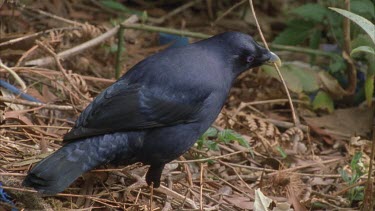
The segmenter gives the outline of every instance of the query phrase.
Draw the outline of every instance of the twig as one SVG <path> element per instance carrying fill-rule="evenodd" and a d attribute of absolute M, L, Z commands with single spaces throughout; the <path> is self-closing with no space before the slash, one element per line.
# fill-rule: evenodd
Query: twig
<path fill-rule="evenodd" d="M 58 105 L 41 103 L 33 102 L 25 100 L 17 99 L 12 99 L 0 96 L 0 101 L 5 102 L 16 104 L 26 105 L 36 107 L 40 107 L 48 109 L 59 110 L 64 110 L 66 111 L 75 110 L 73 106 Z"/>
<path fill-rule="evenodd" d="M 173 10 L 167 14 L 159 18 L 154 18 L 150 21 L 157 24 L 161 24 L 162 23 L 166 20 L 172 17 L 189 8 L 193 6 L 197 3 L 201 1 L 202 0 L 196 0 L 192 1 L 189 1 L 185 4 Z"/>
<path fill-rule="evenodd" d="M 252 199 L 254 199 L 254 197 L 250 196 L 250 195 L 234 185 L 230 183 L 224 179 L 220 177 L 220 176 L 216 174 L 212 171 L 208 169 L 206 170 L 211 173 L 213 175 L 218 179 L 226 184 L 232 188 L 240 193 L 241 193 L 248 197 Z"/>
<path fill-rule="evenodd" d="M 327 160 L 315 163 L 308 164 L 295 167 L 282 170 L 268 174 L 267 176 L 272 176 L 277 174 L 289 172 L 298 170 L 311 167 L 313 166 L 326 164 L 336 162 L 341 161 L 344 159 L 342 158 L 335 158 L 333 159 Z"/>
<path fill-rule="evenodd" d="M 210 35 L 205 34 L 196 32 L 192 32 L 183 30 L 179 30 L 170 28 L 160 27 L 147 25 L 139 24 L 120 24 L 122 25 L 127 29 L 135 29 L 148 31 L 155 32 L 161 32 L 178 35 L 183 36 L 193 37 L 198 38 L 204 39 L 210 37 Z"/>
<path fill-rule="evenodd" d="M 200 199 L 199 197 L 200 201 L 200 210 L 203 211 L 203 195 L 202 197 L 203 191 L 203 176 L 204 166 L 202 162 L 200 165 Z"/>
<path fill-rule="evenodd" d="M 72 128 L 70 127 L 59 126 L 45 125 L 0 125 L 0 128 L 10 128 L 14 127 L 21 128 L 51 128 L 60 129 L 69 130 Z"/>
<path fill-rule="evenodd" d="M 212 160 L 214 160 L 227 157 L 237 154 L 243 153 L 245 151 L 237 151 L 235 152 L 223 155 L 217 156 L 206 158 L 192 160 L 180 161 L 173 161 L 170 163 L 187 163 L 202 162 Z"/>
<path fill-rule="evenodd" d="M 292 100 L 287 86 L 285 81 L 281 73 L 281 72 L 276 64 L 274 64 L 274 66 L 276 69 L 281 80 L 287 95 L 289 102 L 292 114 L 294 124 L 297 128 L 300 124 L 300 122 L 298 118 L 297 117 Z M 258 30 L 265 47 L 269 50 L 268 44 L 267 43 L 264 37 L 256 15 L 252 0 L 249 0 L 250 5 Z"/>
<path fill-rule="evenodd" d="M 231 211 L 234 210 L 225 205 L 220 201 L 218 201 L 204 193 L 203 192 L 203 196 L 207 199 L 219 205 L 222 209 L 216 209 L 219 210 Z M 186 194 L 184 195 L 186 195 L 190 192 L 194 194 L 197 193 L 199 193 L 199 191 L 192 189 L 189 188 L 186 184 L 182 183 L 179 183 L 182 185 L 188 188 Z M 208 171 L 210 171 L 209 169 Z"/>
<path fill-rule="evenodd" d="M 160 185 L 160 187 L 156 189 L 155 190 L 155 191 L 166 194 L 167 195 L 172 197 L 177 200 L 181 202 L 184 202 L 190 206 L 191 208 L 198 209 L 197 205 L 195 203 L 192 199 L 188 198 L 187 197 L 180 194 L 162 185 Z"/>
<path fill-rule="evenodd" d="M 15 67 L 16 67 L 20 66 L 23 61 L 32 53 L 40 47 L 37 45 L 35 45 L 22 54 L 22 56 L 20 57 L 15 65 Z"/>
<path fill-rule="evenodd" d="M 116 56 L 115 71 L 115 78 L 118 79 L 120 75 L 120 71 L 122 62 L 122 59 L 121 59 L 124 48 L 124 27 L 120 25 L 120 27 L 118 33 L 118 39 L 117 52 Z"/>
<path fill-rule="evenodd" d="M 219 161 L 219 162 L 228 167 L 232 169 L 235 173 L 239 180 L 240 179 L 242 181 L 249 190 L 253 190 L 252 189 L 243 179 L 240 175 L 235 168 L 225 163 L 226 162 Z"/>
<path fill-rule="evenodd" d="M 63 68 L 62 64 L 61 64 L 59 56 L 50 48 L 46 46 L 46 45 L 39 41 L 36 42 L 36 43 L 45 50 L 52 55 L 54 59 L 58 69 L 59 69 L 59 71 L 63 73 L 63 75 L 68 82 L 78 94 L 86 100 L 89 101 L 91 101 L 87 96 L 83 94 L 77 86 L 72 79 L 67 73 L 65 69 L 66 68 Z"/>
<path fill-rule="evenodd" d="M 53 31 L 57 31 L 72 30 L 78 29 L 81 27 L 62 27 L 60 28 L 56 28 L 43 31 L 38 32 L 31 34 L 30 34 L 20 37 L 6 41 L 7 42 L 0 43 L 0 47 L 13 44 L 30 38 L 37 37 L 37 36 L 45 34 Z"/>
<path fill-rule="evenodd" d="M 206 6 L 208 15 L 210 20 L 212 20 L 214 17 L 214 13 L 212 7 L 213 7 L 212 2 L 214 0 L 206 0 Z"/>
<path fill-rule="evenodd" d="M 361 181 L 356 183 L 344 188 L 344 189 L 341 190 L 334 193 L 333 192 L 333 196 L 335 196 L 335 197 L 343 194 L 349 190 L 355 187 L 365 184 L 367 181 L 365 180 L 363 181 Z M 367 210 L 366 208 L 365 210 Z"/>
<path fill-rule="evenodd" d="M 191 208 L 198 209 L 198 208 L 194 201 L 176 192 L 169 188 L 162 185 L 159 186 L 161 187 L 154 189 L 154 191 L 165 194 L 181 202 L 183 202 L 185 201 Z M 144 177 L 141 177 L 135 174 L 129 174 L 129 176 L 130 176 L 137 180 L 136 184 L 137 183 L 141 183 L 146 184 Z M 121 176 L 123 175 L 118 175 Z"/>
<path fill-rule="evenodd" d="M 372 137 L 370 161 L 368 173 L 367 177 L 367 181 L 364 198 L 363 203 L 364 201 L 364 210 L 370 210 L 374 208 L 374 204 L 373 195 L 374 188 L 372 174 L 373 168 L 373 164 L 375 157 L 375 106 L 373 106 L 372 109 L 373 113 L 372 126 Z"/>
<path fill-rule="evenodd" d="M 229 165 L 236 167 L 238 167 L 253 170 L 255 170 L 267 172 L 271 173 L 266 176 L 273 176 L 273 175 L 282 173 L 291 172 L 302 169 L 312 167 L 317 165 L 321 165 L 325 164 L 339 161 L 343 159 L 344 158 L 334 158 L 336 159 L 332 159 L 319 162 L 295 167 L 282 170 L 277 170 L 264 168 L 251 166 L 225 162 L 226 163 Z M 298 174 L 304 175 L 303 173 L 295 173 Z M 322 174 L 321 176 L 323 176 Z"/>
<path fill-rule="evenodd" d="M 45 16 L 61 21 L 75 26 L 83 26 L 85 25 L 79 22 L 70 20 L 53 14 L 43 11 L 39 9 L 35 9 L 30 7 L 24 7 L 24 8 L 33 12 L 38 13 Z"/>
<path fill-rule="evenodd" d="M 62 75 L 62 73 L 57 71 L 43 68 L 35 67 L 15 67 L 12 69 L 16 72 L 25 73 L 34 73 L 45 76 L 46 75 Z M 90 81 L 96 82 L 100 82 L 110 84 L 115 82 L 115 80 L 113 79 L 100 78 L 91 76 L 80 76 L 84 79 Z M 0 72 L 7 72 L 1 69 L 0 69 Z"/>
<path fill-rule="evenodd" d="M 339 54 L 333 53 L 315 49 L 304 48 L 302 47 L 293 46 L 274 44 L 268 44 L 271 49 L 288 51 L 293 52 L 303 53 L 310 54 L 327 57 L 331 57 L 332 59 L 336 59 L 341 57 Z"/>
<path fill-rule="evenodd" d="M 103 34 L 97 37 L 79 45 L 65 51 L 61 52 L 57 54 L 61 59 L 67 58 L 67 57 L 76 55 L 81 52 L 87 49 L 95 46 L 108 39 L 117 33 L 119 29 L 119 26 L 115 26 L 115 27 Z M 30 66 L 45 66 L 50 64 L 54 61 L 52 57 L 45 57 L 47 58 L 43 58 L 29 61 L 25 63 L 25 65 Z M 123 24 L 127 24 L 134 23 L 138 21 L 138 17 L 136 15 L 132 15 L 127 19 L 123 22 Z"/>
<path fill-rule="evenodd" d="M 241 106 L 254 105 L 264 104 L 281 103 L 286 103 L 290 101 L 287 99 L 273 99 L 269 100 L 265 100 L 249 102 L 243 103 L 242 101 Z M 311 104 L 305 101 L 292 99 L 294 100 L 291 100 L 296 103 L 298 103 L 306 105 L 310 105 Z"/>
<path fill-rule="evenodd" d="M 153 26 L 141 24 L 123 24 L 126 28 L 131 29 L 143 30 L 147 31 L 156 32 L 161 32 L 179 35 L 182 36 L 192 37 L 196 38 L 205 39 L 211 37 L 212 35 L 202 33 L 192 32 L 184 30 L 180 30 L 163 27 Z M 320 56 L 330 57 L 334 59 L 341 56 L 340 55 L 335 53 L 327 52 L 319 50 L 313 49 L 308 49 L 300 47 L 294 46 L 290 46 L 275 44 L 269 44 L 269 47 L 273 49 L 280 50 L 295 52 L 310 54 L 312 54 Z"/>
<path fill-rule="evenodd" d="M 26 85 L 23 80 L 19 77 L 17 73 L 15 72 L 10 68 L 5 65 L 1 60 L 0 58 L 0 67 L 1 67 L 9 72 L 15 79 L 20 85 L 22 87 L 22 91 L 25 92 L 27 88 Z"/>
<path fill-rule="evenodd" d="M 10 176 L 23 177 L 27 176 L 27 174 L 19 173 L 12 173 L 4 172 L 6 173 L 0 172 L 0 175 L 3 176 Z"/>
<path fill-rule="evenodd" d="M 273 124 L 278 127 L 285 128 L 291 128 L 295 126 L 294 123 L 284 121 L 280 121 L 275 119 L 262 119 L 265 121 Z M 304 132 L 308 132 L 309 131 L 309 127 L 306 125 L 301 124 L 297 127 L 300 129 Z"/>
<path fill-rule="evenodd" d="M 235 9 L 247 1 L 245 0 L 243 0 L 233 5 L 232 7 L 227 10 L 220 16 L 213 22 L 216 23 L 222 19 L 224 17 L 230 13 Z"/>
<path fill-rule="evenodd" d="M 59 193 L 54 196 L 62 196 L 73 197 L 90 199 L 99 203 L 104 204 L 108 206 L 114 207 L 112 205 L 106 204 L 109 203 L 113 203 L 121 205 L 131 205 L 127 203 L 116 202 L 105 199 L 95 197 L 88 195 L 67 194 L 63 193 Z M 28 189 L 11 187 L 5 186 L 0 187 L 5 190 L 10 190 L 26 192 L 33 193 L 37 193 L 37 191 Z"/>

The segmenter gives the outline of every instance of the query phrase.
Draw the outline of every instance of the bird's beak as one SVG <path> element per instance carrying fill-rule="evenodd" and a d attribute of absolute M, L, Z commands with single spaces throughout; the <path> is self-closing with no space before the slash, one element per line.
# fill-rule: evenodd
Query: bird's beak
<path fill-rule="evenodd" d="M 271 52 L 268 53 L 270 53 L 270 57 L 268 61 L 265 63 L 272 65 L 275 63 L 278 67 L 281 67 L 282 63 L 280 59 L 275 53 Z"/>

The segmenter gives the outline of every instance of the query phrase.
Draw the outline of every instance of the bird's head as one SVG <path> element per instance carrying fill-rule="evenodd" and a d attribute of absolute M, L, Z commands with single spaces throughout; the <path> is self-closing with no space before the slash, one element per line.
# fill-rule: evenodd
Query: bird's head
<path fill-rule="evenodd" d="M 226 58 L 224 59 L 230 59 L 232 65 L 235 72 L 238 74 L 251 68 L 257 67 L 266 64 L 270 64 L 275 63 L 279 66 L 281 66 L 281 61 L 279 57 L 274 53 L 268 50 L 261 46 L 249 35 L 243 33 L 237 32 L 227 32 L 220 34 L 213 37 L 210 39 L 216 40 L 220 42 L 222 47 L 224 44 L 226 53 L 224 53 Z"/>

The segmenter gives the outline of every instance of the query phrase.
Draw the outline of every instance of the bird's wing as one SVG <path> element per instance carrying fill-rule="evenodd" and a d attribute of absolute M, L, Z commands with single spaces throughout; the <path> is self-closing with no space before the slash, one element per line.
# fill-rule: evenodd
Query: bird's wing
<path fill-rule="evenodd" d="M 207 96 L 196 96 L 192 97 L 180 96 L 178 92 L 173 94 L 173 96 L 169 96 L 165 94 L 158 95 L 153 91 L 139 84 L 128 85 L 123 81 L 118 81 L 103 92 L 85 109 L 76 122 L 76 124 L 64 137 L 64 141 L 68 141 L 81 138 L 119 131 L 128 131 L 145 129 L 150 128 L 174 125 L 180 123 L 194 122 L 196 113 L 200 110 L 204 101 Z"/>

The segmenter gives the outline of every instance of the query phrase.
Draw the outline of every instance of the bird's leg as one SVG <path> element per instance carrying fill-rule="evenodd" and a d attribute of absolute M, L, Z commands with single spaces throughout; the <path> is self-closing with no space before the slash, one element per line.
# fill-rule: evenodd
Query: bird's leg
<path fill-rule="evenodd" d="M 153 182 L 153 187 L 158 188 L 160 185 L 160 180 L 162 172 L 164 168 L 165 164 L 152 164 L 149 169 L 146 175 L 146 182 L 150 187 Z"/>

